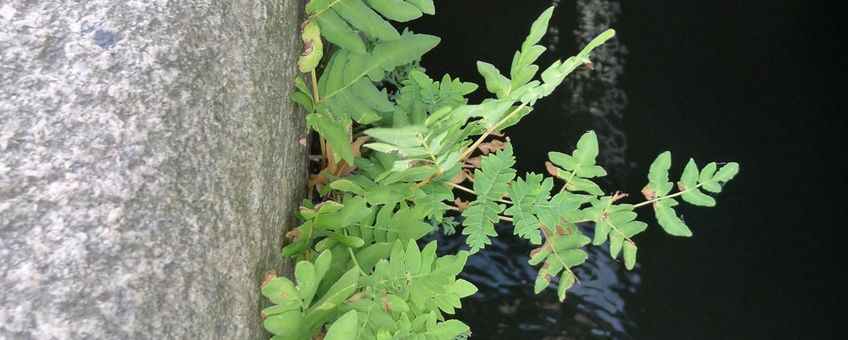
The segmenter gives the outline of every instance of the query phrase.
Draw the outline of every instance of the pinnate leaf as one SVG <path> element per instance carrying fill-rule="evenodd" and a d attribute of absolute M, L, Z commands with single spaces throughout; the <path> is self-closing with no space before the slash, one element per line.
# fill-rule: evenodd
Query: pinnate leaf
<path fill-rule="evenodd" d="M 494 228 L 494 223 L 498 222 L 500 213 L 504 210 L 504 206 L 497 203 L 508 190 L 508 183 L 515 177 L 515 170 L 511 168 L 515 164 L 511 144 L 504 149 L 483 157 L 481 161 L 481 168 L 475 171 L 475 180 L 473 189 L 477 197 L 462 214 L 465 218 L 462 234 L 469 236 L 466 241 L 470 246 L 473 254 L 492 242 L 488 238 L 497 235 Z"/>
<path fill-rule="evenodd" d="M 661 227 L 669 234 L 675 236 L 689 237 L 692 236 L 692 232 L 680 217 L 676 213 L 673 207 L 678 205 L 678 202 L 674 199 L 665 199 L 655 202 L 655 206 L 654 204 L 656 217 Z"/>

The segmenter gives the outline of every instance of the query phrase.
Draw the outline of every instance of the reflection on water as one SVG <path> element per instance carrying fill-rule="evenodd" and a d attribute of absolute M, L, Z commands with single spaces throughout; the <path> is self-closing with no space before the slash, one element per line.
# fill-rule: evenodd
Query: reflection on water
<path fill-rule="evenodd" d="M 457 317 L 470 324 L 475 339 L 506 339 L 510 336 L 525 336 L 529 339 L 570 339 L 603 338 L 629 339 L 635 325 L 630 320 L 625 310 L 625 296 L 633 293 L 640 280 L 637 271 L 628 272 L 623 269 L 623 265 L 611 259 L 606 249 L 588 246 L 589 260 L 574 270 L 581 282 L 570 289 L 565 303 L 558 302 L 554 285 L 537 296 L 531 289 L 538 270 L 527 263 L 531 248 L 527 242 L 511 235 L 513 227 L 503 224 L 496 226 L 500 237 L 492 240 L 493 244 L 470 257 L 461 276 L 478 286 L 480 292 L 463 300 L 463 306 Z M 466 249 L 463 237 L 436 235 L 440 254 L 453 254 L 462 249 Z M 581 228 L 584 233 L 591 237 L 591 229 Z"/>
<path fill-rule="evenodd" d="M 570 101 L 564 101 L 563 109 L 573 114 L 591 114 L 592 129 L 598 134 L 601 153 L 599 161 L 613 177 L 620 180 L 625 176 L 628 168 L 625 156 L 627 145 L 627 136 L 620 129 L 623 117 L 622 112 L 627 102 L 626 94 L 620 87 L 620 79 L 624 70 L 624 57 L 628 51 L 617 37 L 593 50 L 591 58 L 594 64 L 594 71 L 582 68 L 571 75 L 568 84 L 571 95 Z M 584 46 L 606 29 L 616 27 L 617 18 L 621 15 L 621 7 L 618 1 L 602 0 L 578 0 L 576 4 L 579 17 L 575 35 L 577 46 Z"/>
<path fill-rule="evenodd" d="M 465 300 L 457 317 L 470 324 L 475 339 L 507 339 L 514 336 L 530 339 L 590 339 L 599 338 L 630 339 L 636 326 L 625 312 L 625 302 L 628 295 L 634 294 L 640 282 L 638 269 L 631 272 L 624 270 L 623 265 L 610 258 L 606 248 L 588 247 L 589 260 L 574 270 L 581 282 L 571 289 L 565 302 L 561 304 L 556 298 L 555 287 L 547 289 L 539 296 L 532 292 L 537 269 L 527 263 L 531 246 L 525 241 L 512 236 L 512 225 L 500 225 L 496 228 L 501 236 L 479 253 L 470 257 L 462 276 L 477 285 L 481 291 Z M 582 68 L 570 76 L 566 91 L 561 91 L 559 98 L 549 98 L 550 101 L 559 101 L 558 109 L 569 114 L 586 117 L 590 124 L 587 128 L 597 131 L 602 152 L 599 161 L 615 180 L 622 180 L 629 167 L 625 158 L 628 138 L 620 128 L 627 99 L 619 84 L 627 50 L 617 38 L 596 49 L 592 56 L 594 71 Z M 570 27 L 560 20 L 574 20 L 573 17 L 552 20 L 545 43 L 556 55 L 562 44 L 572 44 L 582 47 L 603 30 L 614 27 L 621 10 L 618 1 L 602 0 L 577 0 L 576 3 L 555 0 L 551 3 L 556 6 L 576 6 L 577 23 L 573 38 L 565 34 L 560 27 Z M 449 254 L 465 248 L 463 237 L 438 235 L 440 253 Z M 583 232 L 591 237 L 591 228 L 582 227 Z M 555 113 L 537 112 L 542 115 Z"/>

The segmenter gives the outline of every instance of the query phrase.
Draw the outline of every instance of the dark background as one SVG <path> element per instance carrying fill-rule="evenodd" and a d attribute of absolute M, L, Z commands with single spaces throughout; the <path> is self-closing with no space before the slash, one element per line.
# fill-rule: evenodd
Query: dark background
<path fill-rule="evenodd" d="M 672 174 L 678 174 L 688 157 L 701 161 L 738 161 L 742 171 L 718 198 L 718 207 L 709 209 L 689 206 L 681 211 L 696 235 L 691 239 L 668 237 L 654 224 L 638 239 L 641 283 L 637 292 L 626 300 L 628 313 L 636 326 L 632 337 L 644 339 L 788 338 L 844 338 L 848 332 L 848 293 L 846 199 L 846 96 L 844 87 L 846 52 L 845 6 L 816 1 L 657 1 L 624 1 L 622 14 L 615 28 L 628 51 L 622 87 L 629 98 L 621 128 L 630 137 L 626 158 L 632 165 L 624 179 L 614 184 L 636 195 L 643 184 L 647 166 L 659 152 L 669 149 L 676 157 Z M 437 2 L 437 15 L 415 24 L 414 31 L 443 37 L 441 45 L 422 62 L 433 75 L 448 73 L 483 85 L 473 62 L 485 60 L 505 70 L 536 16 L 549 6 L 551 1 L 453 0 Z M 507 131 L 514 141 L 520 169 L 541 171 L 545 153 L 550 150 L 569 151 L 581 132 L 591 128 L 578 113 L 562 113 L 557 98 L 548 98 L 521 124 Z M 551 22 L 561 30 L 557 51 L 539 64 L 547 65 L 552 57 L 564 58 L 578 50 L 572 32 L 577 25 L 574 1 L 562 1 Z"/>

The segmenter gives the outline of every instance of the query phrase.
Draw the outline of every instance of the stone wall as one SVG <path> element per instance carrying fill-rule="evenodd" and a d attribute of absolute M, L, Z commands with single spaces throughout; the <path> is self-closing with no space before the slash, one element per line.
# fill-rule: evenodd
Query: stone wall
<path fill-rule="evenodd" d="M 291 212 L 303 193 L 306 148 L 298 143 L 305 131 L 303 114 L 286 99 L 292 89 L 296 58 L 301 48 L 297 33 L 302 5 L 296 0 L 0 0 L 0 287 L 0 339 L 257 339 L 265 337 L 258 316 L 262 302 L 257 290 L 265 269 L 283 267 L 279 254 L 284 229 L 291 223 Z"/>

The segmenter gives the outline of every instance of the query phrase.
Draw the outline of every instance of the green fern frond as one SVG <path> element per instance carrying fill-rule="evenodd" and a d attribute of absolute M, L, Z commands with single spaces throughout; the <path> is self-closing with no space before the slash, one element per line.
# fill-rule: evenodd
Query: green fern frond
<path fill-rule="evenodd" d="M 595 163 L 599 151 L 598 147 L 597 136 L 592 130 L 582 135 L 577 144 L 577 147 L 572 155 L 556 152 L 551 152 L 548 154 L 551 162 L 559 167 L 551 165 L 548 166 L 550 172 L 555 176 L 561 179 L 565 180 L 564 188 L 572 192 L 585 192 L 594 195 L 603 195 L 603 192 L 598 185 L 588 179 L 590 178 L 606 176 L 606 171 Z"/>
<path fill-rule="evenodd" d="M 482 157 L 480 169 L 476 170 L 474 174 L 474 183 L 473 190 L 477 196 L 475 200 L 470 203 L 468 207 L 462 214 L 465 219 L 462 223 L 465 227 L 461 233 L 468 236 L 466 242 L 471 248 L 471 253 L 475 253 L 490 243 L 489 237 L 498 236 L 493 226 L 499 219 L 499 214 L 506 208 L 502 205 L 497 203 L 507 192 L 509 183 L 515 176 L 515 170 L 511 168 L 515 162 L 511 145 L 507 145 L 506 148 L 495 153 Z"/>
<path fill-rule="evenodd" d="M 581 233 L 575 225 L 555 226 L 552 231 L 546 227 L 544 231 L 546 239 L 542 246 L 531 251 L 529 263 L 533 265 L 543 264 L 534 283 L 534 292 L 538 294 L 551 284 L 553 277 L 560 275 L 559 284 L 557 294 L 560 301 L 564 301 L 567 290 L 574 284 L 577 279 L 571 268 L 581 264 L 588 258 L 587 253 L 580 248 L 590 243 L 590 239 Z"/>

